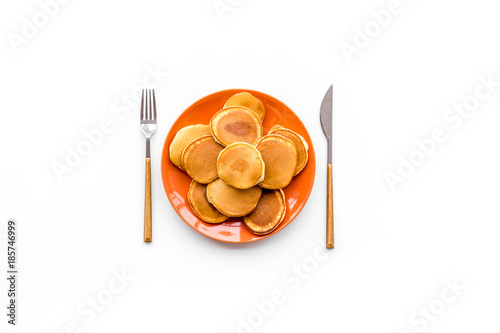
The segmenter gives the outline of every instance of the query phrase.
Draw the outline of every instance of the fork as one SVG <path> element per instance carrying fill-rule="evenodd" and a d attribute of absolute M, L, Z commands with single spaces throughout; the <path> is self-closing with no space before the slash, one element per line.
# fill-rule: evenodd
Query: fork
<path fill-rule="evenodd" d="M 155 94 L 154 89 L 143 89 L 142 92 L 140 122 L 141 129 L 146 138 L 146 164 L 145 187 L 145 202 L 144 225 L 144 242 L 152 242 L 152 221 L 151 198 L 151 168 L 150 145 L 150 139 L 156 129 L 156 121 L 157 117 L 156 110 Z"/>

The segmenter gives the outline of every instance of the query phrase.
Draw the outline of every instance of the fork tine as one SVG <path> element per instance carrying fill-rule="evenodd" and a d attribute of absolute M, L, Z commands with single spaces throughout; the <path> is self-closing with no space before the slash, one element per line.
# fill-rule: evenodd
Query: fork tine
<path fill-rule="evenodd" d="M 141 110 L 140 117 L 142 121 L 144 118 L 144 88 L 142 91 L 141 106 Z"/>
<path fill-rule="evenodd" d="M 146 119 L 149 120 L 150 118 L 150 102 L 149 93 L 149 89 L 147 89 L 146 92 Z"/>
<path fill-rule="evenodd" d="M 151 109 L 151 89 L 148 89 L 149 95 L 148 101 L 149 105 L 148 114 L 148 120 L 151 120 L 151 117 L 153 117 L 153 111 Z"/>
<path fill-rule="evenodd" d="M 156 112 L 156 108 L 155 93 L 154 89 L 152 89 L 153 99 L 153 109 L 154 113 L 153 116 L 153 120 L 156 120 L 157 116 Z"/>
<path fill-rule="evenodd" d="M 149 105 L 148 110 L 148 120 L 151 120 L 152 114 L 153 112 L 151 110 L 151 89 L 148 89 L 148 107 Z"/>

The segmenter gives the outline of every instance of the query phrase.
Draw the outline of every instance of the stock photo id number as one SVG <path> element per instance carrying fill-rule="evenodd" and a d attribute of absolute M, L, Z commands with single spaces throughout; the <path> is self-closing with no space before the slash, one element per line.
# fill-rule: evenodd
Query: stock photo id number
<path fill-rule="evenodd" d="M 7 312 L 8 324 L 12 325 L 16 325 L 17 313 L 17 283 L 18 275 L 16 257 L 17 253 L 16 238 L 17 240 L 16 222 L 13 220 L 9 220 L 7 223 L 6 244 L 7 242 L 7 270 L 6 272 L 8 285 L 7 295 L 8 299 Z"/>

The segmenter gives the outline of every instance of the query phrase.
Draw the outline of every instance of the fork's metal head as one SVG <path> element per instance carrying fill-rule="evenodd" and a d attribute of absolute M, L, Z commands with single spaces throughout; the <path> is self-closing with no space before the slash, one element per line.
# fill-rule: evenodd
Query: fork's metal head
<path fill-rule="evenodd" d="M 154 89 L 143 89 L 142 93 L 141 108 L 140 121 L 141 125 L 141 129 L 144 134 L 148 138 L 155 132 L 156 128 L 156 121 L 157 117 L 156 110 L 156 106 Z"/>

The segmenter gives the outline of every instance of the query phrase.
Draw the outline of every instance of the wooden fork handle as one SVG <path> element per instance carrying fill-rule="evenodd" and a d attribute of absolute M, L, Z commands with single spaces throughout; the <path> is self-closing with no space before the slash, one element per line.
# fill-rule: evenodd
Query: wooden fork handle
<path fill-rule="evenodd" d="M 152 242 L 152 221 L 151 198 L 151 159 L 146 157 L 146 164 L 145 187 L 145 202 L 144 225 L 144 242 Z"/>
<path fill-rule="evenodd" d="M 327 227 L 326 234 L 327 232 L 326 242 L 326 246 L 329 250 L 334 248 L 334 225 L 333 216 L 334 218 L 333 209 L 333 189 L 332 168 L 332 164 L 328 164 L 327 187 Z"/>

